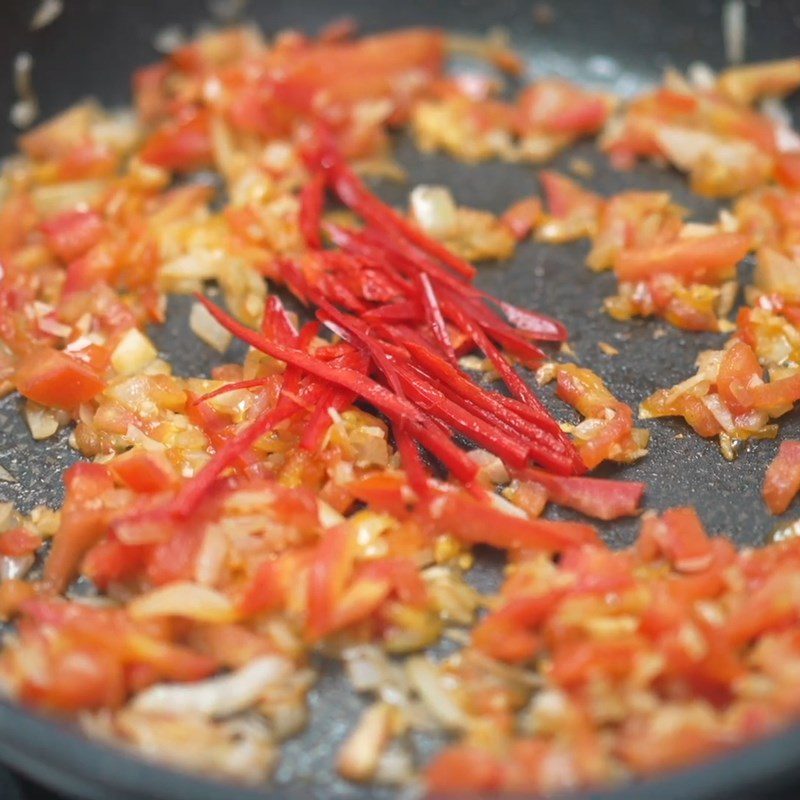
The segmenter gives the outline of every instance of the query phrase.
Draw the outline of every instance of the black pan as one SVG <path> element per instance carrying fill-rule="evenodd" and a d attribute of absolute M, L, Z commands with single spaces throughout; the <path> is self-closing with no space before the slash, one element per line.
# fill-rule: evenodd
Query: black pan
<path fill-rule="evenodd" d="M 508 28 L 517 47 L 529 58 L 535 75 L 552 72 L 629 94 L 657 79 L 666 65 L 683 68 L 698 58 L 717 68 L 724 64 L 720 3 L 709 0 L 549 0 L 555 18 L 544 26 L 532 0 L 460 0 L 351 0 L 339 3 L 316 0 L 252 0 L 244 14 L 269 32 L 289 26 L 313 31 L 344 14 L 355 17 L 366 31 L 418 24 L 482 33 L 497 24 Z M 391 792 L 356 789 L 334 777 L 333 756 L 362 706 L 334 663 L 320 663 L 321 679 L 312 696 L 313 723 L 308 732 L 287 745 L 273 785 L 247 790 L 191 777 L 148 764 L 85 739 L 73 729 L 0 702 L 0 759 L 37 781 L 63 793 L 94 800 L 242 800 L 264 798 L 390 797 Z M 36 2 L 4 1 L 0 38 L 0 108 L 8 109 L 12 98 L 11 73 L 14 54 L 25 49 L 35 57 L 34 82 L 46 115 L 91 94 L 112 106 L 128 103 L 130 71 L 156 57 L 151 45 L 155 33 L 168 24 L 180 24 L 189 32 L 210 17 L 203 0 L 65 0 L 65 12 L 52 26 L 33 34 L 27 27 Z M 479 284 L 498 295 L 558 316 L 571 328 L 573 349 L 604 376 L 612 389 L 633 406 L 655 389 L 689 376 L 697 351 L 721 345 L 722 337 L 681 333 L 657 322 L 615 323 L 601 312 L 602 298 L 612 292 L 613 276 L 590 274 L 582 265 L 586 245 L 553 247 L 532 243 L 522 246 L 512 263 L 481 268 Z M 682 423 L 666 420 L 651 424 L 652 452 L 637 465 L 608 472 L 648 483 L 648 508 L 695 504 L 711 531 L 729 533 L 741 544 L 764 544 L 775 525 L 759 499 L 762 474 L 778 445 L 761 441 L 745 448 L 737 462 L 724 462 L 715 443 L 696 438 Z M 765 798 L 774 787 L 790 787 L 800 774 L 800 728 L 793 728 L 770 740 L 694 768 L 593 798 L 636 800 Z M 0 401 L 0 461 L 20 482 L 0 485 L 0 500 L 14 500 L 24 511 L 40 503 L 58 504 L 63 494 L 59 474 L 75 457 L 64 436 L 35 445 L 20 418 L 17 398 Z M 536 172 L 530 168 L 497 164 L 464 167 L 445 157 L 420 155 L 403 139 L 398 149 L 413 181 L 451 185 L 459 202 L 498 211 L 535 188 Z M 800 46 L 800 0 L 749 0 L 747 58 L 753 60 L 795 55 Z M 699 219 L 712 219 L 718 206 L 690 195 L 681 177 L 646 165 L 628 174 L 614 173 L 588 143 L 555 161 L 562 170 L 573 154 L 589 159 L 598 169 L 590 185 L 609 194 L 630 186 L 667 189 Z M 204 374 L 215 362 L 214 354 L 188 331 L 185 299 L 172 300 L 170 322 L 151 334 L 181 374 Z M 485 588 L 498 584 L 502 563 L 486 553 L 474 573 L 475 583 Z M 608 525 L 607 536 L 616 546 L 632 542 L 637 522 Z M 13 150 L 14 132 L 4 120 L 0 125 L 0 153 Z M 800 436 L 800 415 L 785 417 L 781 436 Z M 381 185 L 378 190 L 393 203 L 404 200 L 404 190 Z M 600 353 L 597 341 L 614 343 L 621 355 L 611 358 Z M 437 743 L 421 738 L 417 743 L 422 759 Z"/>

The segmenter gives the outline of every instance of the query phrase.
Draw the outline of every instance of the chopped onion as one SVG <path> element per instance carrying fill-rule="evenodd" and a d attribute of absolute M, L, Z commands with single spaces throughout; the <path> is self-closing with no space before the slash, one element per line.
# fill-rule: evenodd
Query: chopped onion
<path fill-rule="evenodd" d="M 171 616 L 180 616 L 200 621 L 218 623 L 231 622 L 236 616 L 236 610 L 232 601 L 222 593 L 208 587 L 188 582 L 176 582 L 153 590 L 135 598 L 128 607 L 130 617 L 137 619 Z"/>
<path fill-rule="evenodd" d="M 136 328 L 130 328 L 123 336 L 111 354 L 111 364 L 118 373 L 124 375 L 132 374 L 140 371 L 149 364 L 157 357 L 158 353 L 149 338 Z"/>
<path fill-rule="evenodd" d="M 722 10 L 722 21 L 724 48 L 728 61 L 732 63 L 739 63 L 744 61 L 746 45 L 746 8 L 744 0 L 726 0 Z"/>
<path fill-rule="evenodd" d="M 209 0 L 208 5 L 208 10 L 215 18 L 224 22 L 229 22 L 234 20 L 242 14 L 247 6 L 248 0 Z"/>
<path fill-rule="evenodd" d="M 406 665 L 406 670 L 409 680 L 428 710 L 442 726 L 448 729 L 454 729 L 463 728 L 466 723 L 466 717 L 442 683 L 436 667 L 425 656 L 419 656 L 409 659 Z"/>
<path fill-rule="evenodd" d="M 157 32 L 152 41 L 153 48 L 160 53 L 168 55 L 177 50 L 185 44 L 187 40 L 186 36 L 180 26 L 176 25 L 170 25 Z"/>
<path fill-rule="evenodd" d="M 51 24 L 62 14 L 64 7 L 63 0 L 42 0 L 36 10 L 31 20 L 30 29 L 35 31 L 43 28 Z"/>
<path fill-rule="evenodd" d="M 131 706 L 138 711 L 180 715 L 195 714 L 205 717 L 215 718 L 228 716 L 245 710 L 255 704 L 268 687 L 288 677 L 292 670 L 292 664 L 287 659 L 276 656 L 264 656 L 253 661 L 244 667 L 232 673 L 193 684 L 180 685 L 172 684 L 155 685 L 138 694 L 131 702 Z"/>
<path fill-rule="evenodd" d="M 38 441 L 46 439 L 54 435 L 59 430 L 59 420 L 54 411 L 53 411 L 30 401 L 26 404 L 24 412 L 27 424 L 33 438 Z"/>
<path fill-rule="evenodd" d="M 477 448 L 468 452 L 467 456 L 479 466 L 479 476 L 492 484 L 497 485 L 507 483 L 510 478 L 509 474 L 501 459 L 494 455 L 483 449 Z"/>
<path fill-rule="evenodd" d="M 428 186 L 422 185 L 415 188 L 410 195 L 410 203 L 413 216 L 417 222 L 426 232 L 435 237 L 445 237 L 454 233 L 457 228 L 457 209 L 451 193 L 447 188 L 439 186 Z"/>
<path fill-rule="evenodd" d="M 0 481 L 12 483 L 16 483 L 17 479 L 6 469 L 0 464 Z"/>
<path fill-rule="evenodd" d="M 34 93 L 32 81 L 33 58 L 30 53 L 22 52 L 16 56 L 14 63 L 14 84 L 19 99 L 12 106 L 10 112 L 10 120 L 15 127 L 20 128 L 29 127 L 37 117 L 39 112 L 38 102 Z"/>
<path fill-rule="evenodd" d="M 189 327 L 202 341 L 221 353 L 225 352 L 229 346 L 232 339 L 232 334 L 211 316 L 210 312 L 201 303 L 195 303 L 192 307 L 189 319 Z"/>
<path fill-rule="evenodd" d="M 377 769 L 380 757 L 388 743 L 391 731 L 391 708 L 383 703 L 378 703 L 368 708 L 362 715 L 357 725 L 340 750 L 337 761 L 338 770 L 341 775 L 349 780 L 362 782 L 370 780 Z"/>
<path fill-rule="evenodd" d="M 14 557 L 6 556 L 0 557 L 0 582 L 22 578 L 28 573 L 35 563 L 35 557 L 32 555 L 24 555 L 26 556 Z"/>
<path fill-rule="evenodd" d="M 710 91 L 715 88 L 717 80 L 716 72 L 705 62 L 697 61 L 689 65 L 687 72 L 687 76 L 692 86 L 698 89 L 706 91 Z"/>

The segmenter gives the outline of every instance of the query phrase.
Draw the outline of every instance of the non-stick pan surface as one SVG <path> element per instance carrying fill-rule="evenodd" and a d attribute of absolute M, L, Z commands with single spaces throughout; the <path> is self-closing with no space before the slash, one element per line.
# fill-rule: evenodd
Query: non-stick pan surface
<path fill-rule="evenodd" d="M 289 26 L 313 31 L 344 14 L 356 18 L 367 31 L 419 24 L 481 33 L 498 24 L 507 28 L 535 74 L 555 73 L 630 94 L 655 81 L 668 64 L 682 68 L 699 59 L 719 68 L 724 62 L 720 3 L 709 0 L 550 0 L 553 21 L 545 26 L 533 0 L 427 0 L 351 0 L 339 3 L 316 0 L 251 0 L 244 14 L 270 32 Z M 286 745 L 274 785 L 254 790 L 224 786 L 152 766 L 84 739 L 72 729 L 0 703 L 0 759 L 56 790 L 95 800 L 244 800 L 261 797 L 300 798 L 392 796 L 384 791 L 358 790 L 335 777 L 334 756 L 362 706 L 334 663 L 325 663 L 312 698 L 312 725 L 307 733 Z M 575 353 L 604 377 L 613 391 L 635 407 L 648 393 L 689 376 L 698 350 L 721 346 L 722 336 L 681 333 L 657 321 L 616 324 L 601 312 L 602 298 L 611 293 L 614 277 L 589 273 L 583 265 L 585 244 L 557 247 L 528 242 L 510 263 L 480 268 L 479 283 L 494 294 L 555 315 L 569 326 Z M 180 24 L 189 34 L 210 17 L 203 0 L 138 0 L 134 2 L 66 0 L 64 14 L 51 26 L 35 34 L 27 29 L 35 3 L 4 0 L 0 34 L 0 100 L 0 108 L 9 109 L 13 94 L 11 77 L 14 54 L 25 49 L 34 55 L 34 83 L 46 116 L 90 94 L 111 106 L 128 103 L 130 71 L 156 57 L 151 45 L 155 33 L 168 24 Z M 745 448 L 735 463 L 724 462 L 715 443 L 701 440 L 680 423 L 664 419 L 648 425 L 652 435 L 651 453 L 638 464 L 612 473 L 648 483 L 647 506 L 654 509 L 694 504 L 711 530 L 731 534 L 739 544 L 764 543 L 778 522 L 767 514 L 759 495 L 763 471 L 777 450 L 777 442 L 759 442 Z M 768 789 L 800 775 L 800 729 L 792 729 L 775 738 L 716 761 L 601 797 L 656 800 L 765 797 Z M 62 498 L 61 471 L 76 458 L 63 435 L 43 443 L 33 443 L 19 415 L 18 399 L 13 395 L 0 401 L 0 461 L 20 482 L 0 485 L 0 500 L 13 500 L 25 511 L 40 503 L 58 504 Z M 413 183 L 442 183 L 451 186 L 459 202 L 496 211 L 536 189 L 536 169 L 494 163 L 467 167 L 445 157 L 420 155 L 407 140 L 399 141 L 399 155 Z M 753 60 L 795 55 L 800 47 L 800 1 L 756 0 L 748 3 L 747 58 Z M 700 220 L 714 217 L 717 205 L 691 196 L 680 176 L 645 165 L 630 173 L 615 173 L 588 143 L 558 159 L 554 167 L 562 169 L 577 154 L 597 166 L 591 187 L 608 194 L 630 187 L 667 189 Z M 168 323 L 151 334 L 180 375 L 204 375 L 219 358 L 188 331 L 186 299 L 174 298 Z M 481 587 L 497 586 L 502 563 L 487 553 L 481 557 L 473 579 Z M 636 521 L 607 525 L 607 537 L 616 546 L 633 541 Z M 13 150 L 14 132 L 5 121 L 0 124 L 0 153 Z M 800 415 L 784 418 L 781 437 L 800 436 Z M 391 202 L 402 203 L 406 189 L 379 185 L 378 190 Z M 601 353 L 598 341 L 612 343 L 621 353 L 613 358 Z M 421 739 L 417 743 L 422 758 L 438 743 Z M 234 346 L 226 359 L 238 357 Z"/>

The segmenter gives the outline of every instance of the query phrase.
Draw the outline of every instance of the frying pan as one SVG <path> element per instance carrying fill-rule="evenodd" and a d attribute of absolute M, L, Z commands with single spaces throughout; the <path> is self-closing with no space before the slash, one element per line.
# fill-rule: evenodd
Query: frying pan
<path fill-rule="evenodd" d="M 547 25 L 531 0 L 458 0 L 350 0 L 338 3 L 319 0 L 251 0 L 244 13 L 268 32 L 291 26 L 311 32 L 344 15 L 355 17 L 365 32 L 409 25 L 431 25 L 481 34 L 497 24 L 506 27 L 535 75 L 554 73 L 629 95 L 658 79 L 665 66 L 684 68 L 698 58 L 717 68 L 725 64 L 720 2 L 709 0 L 549 0 L 553 18 Z M 0 761 L 62 794 L 93 800 L 250 800 L 265 798 L 392 797 L 390 790 L 360 789 L 337 779 L 333 767 L 335 752 L 363 706 L 333 662 L 319 662 L 320 680 L 311 698 L 313 724 L 305 734 L 285 746 L 275 781 L 268 787 L 244 789 L 174 772 L 87 740 L 68 725 L 39 717 L 12 705 L 0 703 Z M 480 268 L 479 284 L 494 294 L 557 316 L 570 327 L 572 346 L 582 361 L 600 372 L 615 393 L 633 406 L 658 387 L 668 386 L 690 375 L 697 351 L 722 345 L 720 335 L 682 333 L 656 321 L 613 322 L 601 311 L 602 299 L 613 292 L 613 276 L 590 274 L 583 265 L 587 245 L 551 246 L 528 242 L 510 263 Z M 154 35 L 168 24 L 180 24 L 189 34 L 210 17 L 202 0 L 140 0 L 118 4 L 102 0 L 66 0 L 64 14 L 45 30 L 30 32 L 28 24 L 36 3 L 4 0 L 0 49 L 0 108 L 8 109 L 13 99 L 12 64 L 16 52 L 27 50 L 34 56 L 34 84 L 46 116 L 92 94 L 110 106 L 128 103 L 130 71 L 156 57 L 151 45 Z M 736 462 L 724 462 L 715 443 L 701 440 L 678 421 L 662 420 L 651 424 L 652 452 L 638 464 L 606 473 L 648 483 L 647 506 L 656 509 L 688 504 L 696 506 L 711 531 L 729 533 L 740 545 L 765 543 L 779 521 L 769 517 L 760 498 L 761 477 L 778 444 L 762 441 L 744 448 Z M 701 800 L 767 797 L 772 790 L 790 786 L 800 773 L 800 730 L 800 726 L 717 760 L 614 791 L 581 795 L 599 800 Z M 17 397 L 0 400 L 0 463 L 18 479 L 16 484 L 0 483 L 0 500 L 14 500 L 24 511 L 42 503 L 57 504 L 62 500 L 61 471 L 77 458 L 63 435 L 35 445 L 21 420 Z M 493 163 L 467 167 L 442 156 L 421 155 L 401 136 L 397 150 L 412 182 L 450 185 L 459 203 L 498 211 L 536 189 L 536 169 Z M 646 164 L 631 173 L 615 173 L 589 143 L 555 160 L 555 168 L 564 170 L 574 155 L 590 161 L 597 171 L 589 184 L 608 195 L 626 188 L 666 189 L 700 221 L 714 218 L 718 205 L 692 196 L 679 175 Z M 748 3 L 747 58 L 753 60 L 794 56 L 800 44 L 800 0 L 752 0 Z M 188 331 L 186 298 L 171 298 L 169 322 L 150 333 L 181 375 L 202 375 L 221 359 Z M 482 553 L 471 580 L 482 590 L 498 586 L 503 563 L 490 553 Z M 605 535 L 614 546 L 631 543 L 639 523 L 634 520 L 606 526 Z M 13 150 L 14 132 L 6 121 L 0 123 L 0 153 Z M 781 437 L 800 436 L 800 415 L 784 417 Z M 402 203 L 407 189 L 381 185 L 376 188 L 390 202 Z M 422 736 L 414 742 L 423 760 L 438 743 Z M 621 353 L 611 358 L 597 349 L 600 341 L 612 343 Z M 241 357 L 234 344 L 224 359 Z"/>

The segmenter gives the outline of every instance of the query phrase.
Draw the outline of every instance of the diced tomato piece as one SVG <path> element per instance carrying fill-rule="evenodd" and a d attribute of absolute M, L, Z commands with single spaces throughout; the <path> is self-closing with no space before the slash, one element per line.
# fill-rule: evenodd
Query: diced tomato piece
<path fill-rule="evenodd" d="M 488 501 L 479 501 L 463 491 L 445 493 L 434 500 L 436 508 L 433 518 L 437 529 L 470 542 L 486 544 L 503 549 L 528 549 L 552 552 L 560 551 L 583 544 L 599 543 L 597 531 L 593 526 L 581 523 L 522 518 L 508 514 L 492 506 Z"/>
<path fill-rule="evenodd" d="M 173 171 L 191 171 L 207 166 L 211 163 L 213 152 L 208 114 L 197 112 L 182 120 L 166 123 L 160 128 L 144 143 L 140 155 L 143 161 Z"/>
<path fill-rule="evenodd" d="M 555 218 L 565 218 L 580 213 L 589 216 L 596 216 L 600 212 L 602 205 L 602 199 L 596 194 L 585 189 L 574 181 L 557 172 L 547 170 L 540 173 L 539 178 L 545 195 L 548 212 Z"/>
<path fill-rule="evenodd" d="M 741 341 L 733 344 L 726 352 L 721 362 L 717 380 L 717 390 L 722 400 L 734 415 L 743 413 L 749 409 L 748 401 L 749 397 L 748 390 L 751 383 L 760 380 L 762 376 L 762 369 L 752 348 L 747 344 Z"/>
<path fill-rule="evenodd" d="M 734 275 L 736 264 L 747 255 L 751 245 L 750 236 L 730 232 L 701 237 L 680 239 L 668 244 L 624 250 L 615 258 L 614 269 L 619 281 L 633 281 L 644 280 L 658 273 L 672 274 L 688 282 L 718 283 Z"/>
<path fill-rule="evenodd" d="M 101 541 L 90 549 L 83 560 L 81 566 L 82 573 L 96 584 L 102 590 L 106 590 L 111 583 L 120 583 L 133 578 L 142 573 L 146 565 L 151 548 L 147 546 L 126 545 L 114 538 L 110 537 Z"/>
<path fill-rule="evenodd" d="M 53 539 L 53 545 L 45 567 L 44 580 L 45 586 L 55 592 L 63 591 L 74 576 L 85 553 L 101 539 L 108 526 L 108 512 L 102 501 L 103 496 L 115 487 L 108 469 L 103 465 L 91 463 L 78 463 L 68 469 L 64 477 L 67 495 L 62 511 L 60 525 Z"/>
<path fill-rule="evenodd" d="M 426 770 L 426 783 L 432 794 L 497 792 L 502 788 L 504 771 L 501 760 L 482 749 L 465 745 L 457 745 L 445 749 L 435 757 Z"/>
<path fill-rule="evenodd" d="M 64 262 L 68 262 L 82 255 L 100 240 L 105 230 L 105 225 L 102 218 L 96 211 L 68 211 L 46 220 L 41 227 L 48 245 L 52 252 Z"/>
<path fill-rule="evenodd" d="M 800 441 L 789 440 L 781 443 L 778 454 L 769 466 L 766 472 L 763 488 L 763 496 L 768 507 L 773 514 L 781 514 L 787 509 L 800 489 Z"/>
<path fill-rule="evenodd" d="M 776 161 L 775 172 L 775 179 L 782 185 L 790 189 L 800 189 L 800 153 L 786 153 L 780 155 Z"/>
<path fill-rule="evenodd" d="M 42 543 L 42 538 L 33 532 L 21 527 L 17 527 L 6 531 L 0 534 L 0 554 L 12 557 L 17 557 L 34 554 Z"/>
<path fill-rule="evenodd" d="M 117 480 L 139 493 L 157 492 L 166 490 L 175 485 L 177 477 L 174 469 L 166 457 L 159 454 L 140 451 L 132 451 L 117 457 L 107 464 L 111 472 Z"/>
<path fill-rule="evenodd" d="M 536 482 L 545 487 L 549 499 L 556 504 L 569 507 L 601 520 L 611 520 L 623 516 L 637 515 L 645 487 L 645 483 L 582 477 L 557 476 L 537 469 L 527 469 L 519 472 L 519 477 Z"/>
<path fill-rule="evenodd" d="M 22 606 L 36 596 L 36 588 L 31 582 L 21 579 L 9 579 L 0 583 L 0 619 L 5 621 L 17 614 Z"/>
<path fill-rule="evenodd" d="M 666 557 L 678 571 L 690 573 L 699 572 L 708 568 L 713 560 L 712 542 L 694 508 L 677 508 L 665 511 L 660 518 L 652 517 L 645 520 L 642 535 L 654 539 Z"/>
<path fill-rule="evenodd" d="M 316 552 L 310 571 L 308 590 L 308 628 L 312 637 L 317 638 L 324 636 L 334 629 L 342 595 L 353 566 L 353 550 L 349 532 L 344 526 L 327 531 Z"/>
<path fill-rule="evenodd" d="M 61 351 L 45 347 L 41 347 L 33 350 L 20 361 L 14 379 L 18 391 L 24 396 L 47 407 L 73 409 L 95 397 L 104 387 L 104 383 L 94 370 L 87 365 Z"/>
<path fill-rule="evenodd" d="M 566 81 L 558 79 L 546 79 L 533 84 L 522 93 L 518 101 L 519 120 L 518 125 L 522 134 L 532 130 L 538 130 L 554 134 L 570 134 L 574 136 L 590 135 L 598 131 L 604 125 L 610 107 L 602 96 L 588 92 Z"/>
<path fill-rule="evenodd" d="M 748 404 L 755 409 L 774 409 L 793 404 L 800 399 L 800 373 L 769 382 L 749 387 L 746 393 Z"/>
<path fill-rule="evenodd" d="M 115 708 L 121 705 L 125 698 L 124 676 L 119 661 L 110 653 L 97 648 L 82 646 L 59 652 L 53 652 L 48 667 L 48 682 L 43 685 L 29 684 L 23 685 L 22 697 L 39 707 L 54 711 L 72 713 L 80 711 L 104 708 Z"/>
<path fill-rule="evenodd" d="M 535 197 L 529 197 L 518 201 L 512 205 L 503 213 L 501 220 L 511 231 L 514 237 L 520 242 L 528 237 L 536 225 L 542 213 L 541 201 Z"/>
<path fill-rule="evenodd" d="M 156 119 L 164 110 L 165 101 L 164 84 L 170 70 L 169 64 L 164 61 L 145 67 L 135 71 L 133 78 L 134 95 L 139 116 L 145 123 L 149 123 Z"/>
<path fill-rule="evenodd" d="M 564 594 L 563 592 L 550 592 L 543 595 L 514 598 L 499 610 L 491 614 L 479 623 L 474 630 L 472 639 L 475 646 L 493 658 L 510 663 L 523 663 L 530 660 L 539 649 L 540 639 L 535 631 L 555 608 Z"/>
<path fill-rule="evenodd" d="M 268 561 L 260 566 L 240 601 L 239 608 L 244 615 L 248 616 L 275 610 L 281 607 L 285 600 L 286 591 L 279 562 L 273 561 Z"/>
<path fill-rule="evenodd" d="M 680 412 L 685 418 L 688 424 L 701 436 L 708 438 L 716 436 L 723 430 L 719 422 L 700 398 L 690 394 L 686 394 L 681 400 L 680 407 Z"/>
<path fill-rule="evenodd" d="M 619 445 L 631 433 L 633 426 L 633 417 L 631 408 L 622 403 L 614 403 L 615 415 L 610 419 L 606 420 L 596 433 L 587 441 L 580 444 L 578 449 L 582 459 L 588 469 L 593 469 L 603 461 L 611 458 L 615 447 Z"/>

